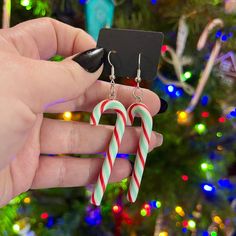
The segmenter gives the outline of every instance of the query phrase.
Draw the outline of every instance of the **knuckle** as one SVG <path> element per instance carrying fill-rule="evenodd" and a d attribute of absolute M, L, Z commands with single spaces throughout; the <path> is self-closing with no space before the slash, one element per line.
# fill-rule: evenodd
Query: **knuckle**
<path fill-rule="evenodd" d="M 78 129 L 78 126 L 74 126 L 76 125 L 72 123 L 74 122 L 69 122 L 71 123 L 70 126 L 69 130 L 68 137 L 67 152 L 70 153 L 74 153 L 78 150 L 79 146 L 80 137 L 80 133 Z"/>
<path fill-rule="evenodd" d="M 66 171 L 66 165 L 65 160 L 66 159 L 62 158 L 61 159 L 58 171 L 58 181 L 57 185 L 58 187 L 63 186 L 64 186 Z"/>

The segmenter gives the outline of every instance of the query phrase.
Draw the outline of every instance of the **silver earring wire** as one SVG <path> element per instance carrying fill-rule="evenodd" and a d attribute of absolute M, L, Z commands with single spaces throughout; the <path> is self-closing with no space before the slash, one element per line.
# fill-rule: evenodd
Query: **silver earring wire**
<path fill-rule="evenodd" d="M 137 102 L 142 102 L 143 96 L 143 91 L 140 87 L 140 83 L 142 79 L 141 78 L 141 53 L 139 53 L 138 60 L 138 65 L 137 74 L 135 80 L 135 81 L 137 84 L 137 85 L 133 91 L 133 96 Z M 139 95 L 137 94 L 139 91 Z"/>
<path fill-rule="evenodd" d="M 115 70 L 114 66 L 111 62 L 110 57 L 111 53 L 116 53 L 116 51 L 112 50 L 110 52 L 109 50 L 108 57 L 108 61 L 111 67 L 111 73 L 109 77 L 111 86 L 110 89 L 109 95 L 109 99 L 114 99 L 116 98 L 115 83 L 115 78 L 116 80 L 115 74 Z"/>

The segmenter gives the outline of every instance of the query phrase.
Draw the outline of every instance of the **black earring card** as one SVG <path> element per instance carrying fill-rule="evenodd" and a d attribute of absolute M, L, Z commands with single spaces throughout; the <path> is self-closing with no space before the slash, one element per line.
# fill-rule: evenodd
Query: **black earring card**
<path fill-rule="evenodd" d="M 156 76 L 157 68 L 159 61 L 163 39 L 164 38 L 163 33 L 159 32 L 145 31 L 136 30 L 116 29 L 102 29 L 100 32 L 97 44 L 97 47 L 105 48 L 106 52 L 106 59 L 105 57 L 103 76 L 109 77 L 111 71 L 111 67 L 109 63 L 107 58 L 109 51 L 116 51 L 116 53 L 110 53 L 110 59 L 115 68 L 115 73 L 116 77 L 129 78 L 135 78 L 137 73 L 139 52 L 141 55 L 141 76 L 142 80 L 153 80 Z"/>

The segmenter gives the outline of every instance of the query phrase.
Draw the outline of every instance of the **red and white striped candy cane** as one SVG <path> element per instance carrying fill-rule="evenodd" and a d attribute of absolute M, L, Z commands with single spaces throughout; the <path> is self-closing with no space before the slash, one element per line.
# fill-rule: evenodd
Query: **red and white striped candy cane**
<path fill-rule="evenodd" d="M 117 118 L 113 134 L 110 142 L 108 147 L 106 151 L 106 156 L 101 170 L 94 190 L 91 197 L 91 203 L 97 206 L 101 205 L 100 204 L 106 188 L 111 172 L 116 156 L 118 152 L 125 129 L 127 120 L 127 112 L 125 108 L 119 101 L 107 99 L 102 101 L 96 105 L 94 109 L 90 118 L 90 124 L 94 125 L 98 125 L 101 116 L 104 111 L 109 110 L 114 110 L 117 114 Z"/>
<path fill-rule="evenodd" d="M 134 120 L 134 117 L 137 116 L 141 117 L 142 123 L 142 130 L 141 135 L 139 141 L 136 157 L 135 161 L 134 168 L 131 178 L 130 185 L 128 191 L 127 197 L 128 201 L 133 202 L 136 200 L 140 186 L 141 181 L 148 152 L 149 148 L 150 141 L 153 124 L 152 116 L 151 115 L 146 105 L 140 102 L 141 103 L 135 103 L 130 106 L 127 111 L 128 115 L 127 125 L 132 125 Z"/>

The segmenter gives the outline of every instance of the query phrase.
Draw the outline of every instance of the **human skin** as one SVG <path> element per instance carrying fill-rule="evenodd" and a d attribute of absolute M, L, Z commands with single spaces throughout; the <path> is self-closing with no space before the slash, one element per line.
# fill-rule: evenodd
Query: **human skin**
<path fill-rule="evenodd" d="M 57 156 L 53 157 L 40 154 L 80 153 L 78 154 L 104 152 L 113 131 L 113 126 L 91 126 L 87 123 L 79 122 L 68 122 L 44 118 L 42 113 L 61 113 L 65 111 L 85 111 L 90 112 L 97 103 L 106 98 L 109 90 L 109 83 L 97 80 L 102 72 L 102 66 L 94 73 L 87 72 L 77 63 L 71 59 L 73 55 L 80 53 L 96 46 L 94 40 L 82 30 L 72 27 L 49 18 L 42 18 L 35 20 L 24 22 L 12 28 L 0 30 L 0 106 L 1 110 L 0 123 L 0 206 L 7 204 L 11 199 L 23 192 L 32 189 L 59 187 L 84 186 L 95 182 L 103 162 L 103 158 L 76 158 L 68 156 Z M 140 128 L 127 128 L 120 147 L 120 153 L 135 153 L 140 135 Z M 116 182 L 130 175 L 132 168 L 129 161 L 124 159 L 117 159 L 111 174 L 110 182 Z M 160 100 L 156 94 L 144 88 L 144 97 L 143 101 L 149 108 L 153 116 L 160 110 Z M 126 108 L 133 102 L 132 93 L 132 87 L 117 84 L 117 99 L 123 103 Z M 162 135 L 153 131 L 151 139 L 150 150 L 162 144 Z M 57 53 L 68 58 L 61 62 L 46 61 Z"/>

